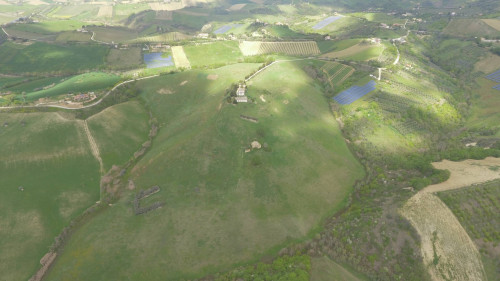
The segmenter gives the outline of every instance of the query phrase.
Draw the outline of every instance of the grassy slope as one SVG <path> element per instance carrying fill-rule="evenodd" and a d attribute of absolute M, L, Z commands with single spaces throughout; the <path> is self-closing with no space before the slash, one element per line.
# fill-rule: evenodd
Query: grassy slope
<path fill-rule="evenodd" d="M 111 49 L 106 59 L 106 66 L 111 69 L 121 69 L 135 67 L 139 67 L 143 62 L 142 54 L 140 48 L 136 48 L 131 48 L 122 50 L 118 49 Z"/>
<path fill-rule="evenodd" d="M 332 41 L 321 41 L 317 42 L 319 48 L 322 53 L 325 53 L 335 51 L 340 51 L 348 48 L 353 46 L 357 44 L 362 40 L 358 39 L 346 39 L 348 40 L 344 40 L 336 41 L 338 40 Z"/>
<path fill-rule="evenodd" d="M 58 84 L 53 87 L 48 89 L 30 93 L 26 94 L 26 99 L 31 101 L 36 100 L 43 97 L 48 97 L 55 96 L 68 93 L 73 93 L 89 91 L 98 90 L 110 87 L 117 83 L 120 78 L 116 75 L 98 72 L 91 72 L 72 77 Z"/>
<path fill-rule="evenodd" d="M 66 46 L 42 43 L 37 43 L 27 46 L 22 46 L 10 43 L 5 43 L 0 46 L 0 72 L 7 73 L 30 73 L 53 72 L 63 73 L 68 72 L 75 72 L 88 69 L 94 69 L 103 65 L 105 57 L 108 51 L 108 47 L 88 45 L 74 45 Z"/>
<path fill-rule="evenodd" d="M 126 278 L 130 280 L 174 280 L 226 269 L 235 264 L 250 261 L 267 252 L 276 252 L 284 242 L 304 237 L 319 223 L 320 219 L 342 205 L 355 179 L 363 176 L 362 168 L 350 153 L 322 95 L 311 79 L 291 62 L 274 66 L 254 79 L 249 95 L 253 97 L 264 94 L 267 102 L 234 106 L 224 103 L 224 90 L 229 84 L 242 78 L 258 65 L 237 65 L 207 72 L 186 72 L 142 82 L 144 97 L 158 118 L 161 128 L 152 148 L 132 171 L 132 177 L 140 190 L 158 184 L 163 190 L 146 201 L 163 201 L 167 206 L 142 216 L 134 216 L 130 205 L 131 195 L 127 196 L 105 213 L 80 229 L 68 244 L 47 280 L 62 280 L 77 276 L 82 280 L 102 280 Z M 242 151 L 255 139 L 269 145 L 269 151 L 259 150 L 246 154 Z M 239 119 L 240 113 L 257 117 L 261 121 L 257 124 Z M 161 95 L 155 92 L 162 87 L 168 87 L 173 94 Z M 217 81 L 207 80 L 205 75 L 214 73 L 220 75 Z M 180 86 L 181 81 L 189 81 L 184 86 Z"/>
<path fill-rule="evenodd" d="M 0 198 L 0 270 L 3 280 L 26 280 L 38 270 L 40 260 L 54 240 L 68 222 L 99 198 L 99 169 L 97 161 L 93 158 L 82 126 L 74 121 L 64 120 L 55 113 L 35 113 L 31 114 L 0 114 L 0 123 L 8 122 L 9 126 L 0 128 L 0 171 L 1 179 L 0 190 L 2 194 Z M 18 186 L 23 186 L 25 191 L 19 191 Z M 22 121 L 26 122 L 25 126 L 20 125 Z"/>
<path fill-rule="evenodd" d="M 447 35 L 457 36 L 461 37 L 462 36 L 466 37 L 471 36 L 496 36 L 500 35 L 500 31 L 496 30 L 481 20 L 479 19 L 452 19 L 447 26 L 442 32 Z"/>
<path fill-rule="evenodd" d="M 79 21 L 71 20 L 52 20 L 50 21 L 45 21 L 37 23 L 29 24 L 17 24 L 9 26 L 9 30 L 16 30 L 34 33 L 41 34 L 51 34 L 63 31 L 69 31 L 76 30 L 80 28 L 87 23 Z"/>
<path fill-rule="evenodd" d="M 184 50 L 189 61 L 192 67 L 208 66 L 212 65 L 219 64 L 235 63 L 243 59 L 243 57 L 236 41 L 222 41 L 200 46 L 190 45 L 184 46 Z"/>
<path fill-rule="evenodd" d="M 479 88 L 475 91 L 475 95 L 473 97 L 474 101 L 471 107 L 471 115 L 468 121 L 468 126 L 475 128 L 489 127 L 495 129 L 500 129 L 498 120 L 500 120 L 500 114 L 498 110 L 498 106 L 500 105 L 500 91 L 496 90 L 491 87 L 499 84 L 493 81 L 483 78 L 478 78 L 477 81 Z M 500 132 L 497 132 L 497 136 L 500 136 Z"/>
<path fill-rule="evenodd" d="M 134 152 L 138 150 L 143 142 L 147 140 L 149 130 L 148 119 L 148 114 L 144 107 L 137 101 L 132 101 L 111 107 L 93 116 L 88 119 L 88 125 L 99 148 L 100 155 L 104 163 L 104 167 L 106 171 L 110 169 L 112 165 L 121 165 L 131 158 Z"/>
<path fill-rule="evenodd" d="M 311 276 L 310 281 L 329 281 L 333 280 L 352 281 L 364 281 L 369 279 L 356 272 L 352 272 L 346 268 L 328 258 L 329 257 L 323 256 L 325 257 L 317 257 L 311 259 Z"/>

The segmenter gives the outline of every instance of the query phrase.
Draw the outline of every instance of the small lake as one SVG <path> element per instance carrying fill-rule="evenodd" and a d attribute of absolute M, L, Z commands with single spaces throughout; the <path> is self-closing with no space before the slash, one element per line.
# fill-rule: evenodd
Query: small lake
<path fill-rule="evenodd" d="M 341 16 L 331 16 L 329 17 L 324 19 L 312 27 L 313 29 L 317 30 L 321 29 L 343 17 Z"/>
<path fill-rule="evenodd" d="M 164 67 L 173 66 L 174 64 L 172 57 L 173 56 L 163 57 L 163 53 L 145 53 L 144 56 L 144 61 L 148 69 L 149 68 L 153 68 Z"/>

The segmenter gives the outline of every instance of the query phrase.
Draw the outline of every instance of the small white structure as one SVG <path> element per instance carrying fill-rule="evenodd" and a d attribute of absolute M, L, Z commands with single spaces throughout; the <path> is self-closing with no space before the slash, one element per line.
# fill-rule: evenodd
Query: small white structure
<path fill-rule="evenodd" d="M 235 98 L 236 102 L 239 103 L 247 103 L 248 101 L 247 97 L 245 96 L 239 96 Z"/>
<path fill-rule="evenodd" d="M 246 85 L 239 84 L 239 86 L 236 92 L 236 94 L 238 97 L 243 96 L 245 96 L 246 89 Z"/>
<path fill-rule="evenodd" d="M 240 83 L 238 88 L 236 91 L 236 95 L 235 99 L 237 103 L 247 103 L 248 101 L 248 99 L 245 94 L 246 92 L 246 85 Z"/>
<path fill-rule="evenodd" d="M 251 144 L 252 149 L 260 149 L 262 147 L 260 143 L 257 141 L 253 141 Z"/>

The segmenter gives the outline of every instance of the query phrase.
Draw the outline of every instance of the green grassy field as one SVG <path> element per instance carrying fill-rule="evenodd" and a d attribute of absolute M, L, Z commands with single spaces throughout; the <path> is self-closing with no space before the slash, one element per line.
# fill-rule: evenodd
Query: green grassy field
<path fill-rule="evenodd" d="M 81 21 L 69 20 L 52 20 L 50 21 L 43 21 L 38 23 L 26 24 L 17 24 L 9 26 L 8 29 L 9 31 L 13 30 L 17 30 L 22 31 L 39 34 L 44 34 L 44 35 L 56 33 L 64 31 L 71 31 L 76 30 L 80 28 L 87 23 Z"/>
<path fill-rule="evenodd" d="M 317 43 L 321 53 L 325 53 L 335 51 L 340 51 L 348 48 L 353 46 L 357 44 L 362 40 L 359 39 L 345 39 L 347 40 L 343 40 L 337 41 L 338 40 L 333 41 L 327 40 L 329 41 L 318 41 Z"/>
<path fill-rule="evenodd" d="M 31 81 L 20 84 L 12 87 L 9 87 L 5 90 L 17 93 L 28 92 L 32 92 L 39 88 L 45 87 L 50 85 L 54 83 L 56 84 L 60 82 L 60 81 L 64 79 L 64 77 L 50 77 L 46 78 L 39 78 L 31 79 Z"/>
<path fill-rule="evenodd" d="M 238 42 L 234 41 L 222 41 L 208 44 L 198 45 L 188 45 L 184 46 L 184 51 L 192 67 L 198 67 L 220 65 L 218 66 L 237 62 L 243 60 L 243 56 L 238 46 Z"/>
<path fill-rule="evenodd" d="M 36 42 L 28 46 L 19 45 L 8 42 L 0 45 L 0 70 L 4 73 L 45 73 L 49 72 L 53 73 L 62 74 L 72 73 L 84 70 L 100 68 L 104 63 L 104 59 L 109 50 L 107 47 L 92 45 L 72 45 L 66 46 Z"/>
<path fill-rule="evenodd" d="M 478 78 L 476 81 L 479 87 L 474 92 L 473 101 L 471 108 L 471 114 L 467 121 L 468 126 L 472 128 L 478 128 L 489 127 L 496 131 L 496 137 L 500 136 L 500 126 L 499 122 L 500 118 L 500 114 L 498 111 L 498 107 L 500 104 L 500 91 L 491 88 L 499 83 L 497 83 L 485 78 Z"/>
<path fill-rule="evenodd" d="M 133 101 L 113 106 L 97 114 L 90 117 L 87 121 L 91 132 L 99 148 L 100 154 L 104 164 L 104 168 L 107 172 L 113 165 L 121 165 L 128 161 L 132 156 L 148 138 L 149 128 L 148 120 L 149 116 L 145 108 L 138 101 Z"/>
<path fill-rule="evenodd" d="M 77 276 L 81 280 L 105 280 L 126 278 L 130 280 L 178 280 L 230 269 L 232 265 L 254 261 L 265 253 L 274 254 L 286 243 L 313 234 L 322 218 L 343 206 L 355 180 L 363 176 L 363 169 L 349 151 L 320 89 L 302 70 L 303 64 L 281 63 L 266 70 L 266 75 L 258 75 L 249 86 L 249 96 L 257 102 L 235 106 L 226 102 L 224 91 L 227 87 L 257 68 L 259 64 L 239 64 L 208 71 L 190 71 L 139 82 L 144 100 L 158 120 L 160 129 L 151 149 L 130 172 L 138 191 L 159 184 L 161 191 L 143 202 L 161 201 L 167 203 L 164 207 L 140 216 L 134 216 L 130 201 L 136 192 L 126 193 L 120 201 L 77 231 L 50 272 L 47 280 L 66 280 Z M 247 153 L 243 151 L 256 139 L 265 147 Z M 256 117 L 260 122 L 254 123 L 240 119 L 240 114 Z M 208 75 L 218 75 L 218 80 L 208 79 Z M 260 100 L 261 94 L 267 102 Z"/>
<path fill-rule="evenodd" d="M 93 203 L 99 199 L 99 171 L 98 162 L 93 158 L 81 123 L 64 119 L 56 113 L 42 113 L 22 114 L 0 114 L 0 166 L 1 182 L 0 189 L 2 193 L 0 200 L 0 271 L 4 280 L 28 280 L 39 268 L 39 261 L 48 250 L 54 239 L 72 219 Z M 18 190 L 19 185 L 23 187 L 24 191 Z M 6 121 L 9 126 L 3 126 Z"/>
<path fill-rule="evenodd" d="M 105 42 L 109 43 L 113 42 L 116 43 L 120 43 L 128 41 L 134 39 L 138 37 L 138 32 L 135 30 L 122 27 L 113 27 L 95 26 L 86 28 L 91 32 L 95 33 L 94 39 Z"/>
<path fill-rule="evenodd" d="M 353 272 L 328 258 L 329 257 L 323 256 L 325 257 L 316 257 L 311 259 L 311 266 L 310 281 L 329 281 L 333 280 L 352 281 L 366 281 L 369 279 L 364 276 L 356 272 Z"/>
<path fill-rule="evenodd" d="M 143 60 L 141 50 L 140 48 L 132 47 L 128 49 L 111 49 L 109 53 L 106 58 L 106 67 L 112 69 L 127 69 L 135 67 L 138 67 L 143 64 Z"/>
<path fill-rule="evenodd" d="M 120 77 L 112 74 L 103 73 L 99 72 L 92 72 L 75 76 L 68 79 L 58 84 L 51 88 L 34 92 L 28 93 L 25 95 L 27 101 L 33 101 L 45 97 L 50 97 L 68 93 L 74 93 L 99 90 L 111 87 L 115 85 L 120 79 Z"/>
<path fill-rule="evenodd" d="M 354 13 L 349 15 L 351 15 L 351 16 L 363 18 L 369 21 L 374 22 L 381 23 L 392 24 L 396 23 L 403 24 L 405 23 L 405 19 L 396 17 L 385 13 Z"/>
<path fill-rule="evenodd" d="M 444 34 L 449 35 L 462 37 L 483 36 L 499 36 L 500 32 L 479 19 L 452 19 L 443 31 Z"/>
<path fill-rule="evenodd" d="M 69 42 L 90 42 L 92 34 L 89 32 L 90 33 L 85 33 L 74 31 L 66 31 L 57 35 L 56 40 L 56 42 L 64 42 L 62 43 Z"/>

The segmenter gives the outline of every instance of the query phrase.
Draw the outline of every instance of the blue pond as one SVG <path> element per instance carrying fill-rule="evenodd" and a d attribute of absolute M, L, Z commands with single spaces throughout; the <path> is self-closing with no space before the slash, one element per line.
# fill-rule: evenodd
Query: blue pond
<path fill-rule="evenodd" d="M 174 65 L 174 63 L 171 56 L 166 57 L 162 57 L 162 53 L 147 53 L 145 54 L 144 55 L 144 61 L 146 64 L 147 68 L 154 68 L 172 66 Z"/>
<path fill-rule="evenodd" d="M 317 30 L 321 29 L 343 17 L 339 16 L 331 16 L 329 17 L 324 19 L 312 27 L 313 29 Z"/>
<path fill-rule="evenodd" d="M 336 96 L 333 99 L 339 103 L 339 104 L 346 105 L 350 104 L 367 94 L 375 89 L 376 83 L 372 80 L 363 86 L 353 86 L 346 90 L 340 93 Z"/>
<path fill-rule="evenodd" d="M 231 24 L 229 25 L 225 25 L 219 28 L 212 33 L 217 34 L 223 34 L 227 32 L 233 28 L 236 28 L 242 26 L 242 24 Z"/>

